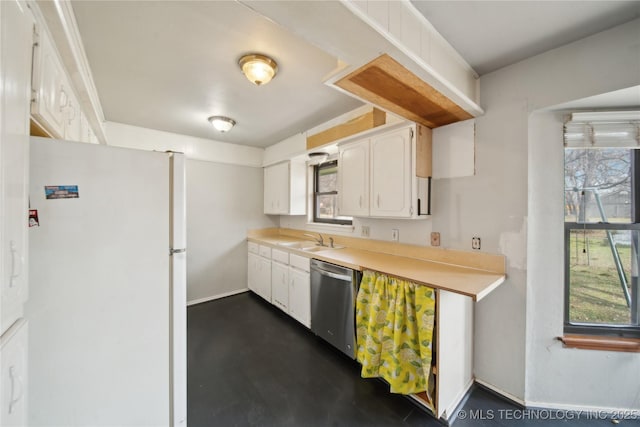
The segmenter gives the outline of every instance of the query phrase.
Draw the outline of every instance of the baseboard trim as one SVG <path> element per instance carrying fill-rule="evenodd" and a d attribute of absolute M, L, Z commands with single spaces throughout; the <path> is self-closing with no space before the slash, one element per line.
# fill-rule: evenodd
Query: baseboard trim
<path fill-rule="evenodd" d="M 247 288 L 232 291 L 208 297 L 187 301 L 187 306 L 191 306 L 223 298 L 230 296 L 236 295 L 242 293 L 248 292 L 250 290 Z"/>
<path fill-rule="evenodd" d="M 517 397 L 509 393 L 502 390 L 495 386 L 483 381 L 476 378 L 476 383 L 489 391 L 494 393 L 500 397 L 505 399 L 523 408 L 527 407 L 526 406 L 524 400 Z"/>
<path fill-rule="evenodd" d="M 636 416 L 639 412 L 637 408 L 627 408 L 605 407 L 588 406 L 582 405 L 562 404 L 543 402 L 527 402 L 527 409 L 541 409 L 566 411 L 580 413 L 591 414 L 600 417 L 605 416 L 620 417 L 624 420 L 624 416 Z"/>

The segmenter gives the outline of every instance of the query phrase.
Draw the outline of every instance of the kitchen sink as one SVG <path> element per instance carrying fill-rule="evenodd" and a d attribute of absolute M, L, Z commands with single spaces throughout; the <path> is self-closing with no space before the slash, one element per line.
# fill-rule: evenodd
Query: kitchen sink
<path fill-rule="evenodd" d="M 310 247 L 315 247 L 316 243 L 309 241 L 300 241 L 296 242 L 287 242 L 279 243 L 278 245 L 296 249 L 304 249 Z"/>
<path fill-rule="evenodd" d="M 315 252 L 333 249 L 340 249 L 345 247 L 343 246 L 335 246 L 332 248 L 328 246 L 321 246 L 316 243 L 309 241 L 300 241 L 296 242 L 286 242 L 280 243 L 277 245 L 295 249 L 299 249 L 308 252 Z"/>
<path fill-rule="evenodd" d="M 308 252 L 316 252 L 330 250 L 341 249 L 345 247 L 343 246 L 336 246 L 332 247 L 315 245 L 316 246 L 308 247 L 303 247 L 302 250 Z"/>

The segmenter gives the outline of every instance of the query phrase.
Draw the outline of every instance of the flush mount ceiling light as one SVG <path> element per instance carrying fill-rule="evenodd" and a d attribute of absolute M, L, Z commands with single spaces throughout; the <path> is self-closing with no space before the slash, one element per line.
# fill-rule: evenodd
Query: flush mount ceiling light
<path fill-rule="evenodd" d="M 239 60 L 239 65 L 248 80 L 259 86 L 268 83 L 276 75 L 278 68 L 277 63 L 272 59 L 264 55 L 255 53 L 242 56 Z"/>
<path fill-rule="evenodd" d="M 325 152 L 312 152 L 308 153 L 308 156 L 311 161 L 315 163 L 323 163 L 328 159 L 329 155 L 329 153 Z"/>
<path fill-rule="evenodd" d="M 221 116 L 212 116 L 207 119 L 212 125 L 215 129 L 221 132 L 228 132 L 236 124 L 235 120 L 227 117 Z"/>

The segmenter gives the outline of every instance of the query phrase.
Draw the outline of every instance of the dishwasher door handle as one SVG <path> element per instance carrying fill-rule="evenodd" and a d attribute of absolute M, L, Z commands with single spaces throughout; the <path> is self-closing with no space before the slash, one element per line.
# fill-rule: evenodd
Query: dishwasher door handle
<path fill-rule="evenodd" d="M 352 277 L 348 275 L 344 275 L 338 274 L 321 269 L 317 268 L 318 267 L 311 266 L 311 270 L 315 271 L 321 274 L 322 275 L 330 277 L 339 280 L 351 282 L 352 281 Z"/>

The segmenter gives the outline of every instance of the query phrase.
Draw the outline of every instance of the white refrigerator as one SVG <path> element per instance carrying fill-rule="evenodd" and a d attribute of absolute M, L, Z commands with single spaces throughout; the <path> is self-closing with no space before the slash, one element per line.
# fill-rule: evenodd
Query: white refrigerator
<path fill-rule="evenodd" d="M 97 426 L 101 425 L 162 426 L 186 426 L 186 271 L 185 162 L 183 154 L 141 151 L 107 146 L 32 138 L 30 149 L 30 206 L 32 219 L 29 231 L 30 257 L 30 299 L 26 306 L 26 316 L 29 322 L 29 425 Z"/>

